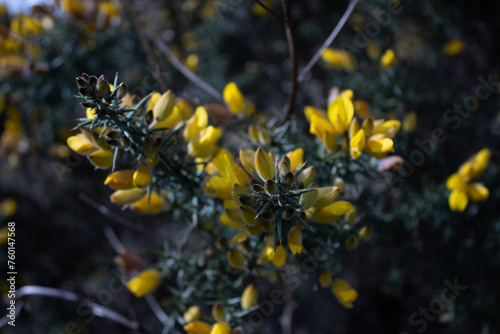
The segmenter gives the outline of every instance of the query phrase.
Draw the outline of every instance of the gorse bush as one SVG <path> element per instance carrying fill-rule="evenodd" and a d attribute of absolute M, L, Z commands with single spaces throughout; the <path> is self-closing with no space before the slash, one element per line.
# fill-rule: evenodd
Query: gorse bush
<path fill-rule="evenodd" d="M 64 0 L 16 15 L 0 6 L 0 72 L 1 162 L 0 245 L 12 245 L 12 220 L 16 221 L 16 235 L 27 244 L 35 242 L 50 257 L 63 263 L 54 285 L 45 267 L 57 267 L 48 260 L 35 260 L 19 242 L 18 257 L 33 268 L 17 276 L 17 324 L 26 332 L 34 328 L 21 322 L 46 305 L 29 295 L 55 297 L 79 304 L 70 311 L 56 308 L 40 328 L 66 332 L 116 332 L 213 334 L 260 333 L 341 333 L 426 331 L 492 333 L 498 328 L 494 315 L 500 308 L 487 297 L 491 280 L 497 273 L 500 219 L 496 216 L 499 130 L 498 101 L 498 63 L 488 57 L 492 51 L 459 28 L 455 15 L 467 13 L 467 5 L 422 1 L 356 1 L 346 2 L 275 0 L 257 1 L 173 0 L 166 3 Z M 48 246 L 53 230 L 68 238 Z M 473 282 L 476 269 L 486 277 L 481 284 Z M 90 322 L 100 316 L 99 329 Z M 77 261 L 77 251 L 86 258 Z"/>

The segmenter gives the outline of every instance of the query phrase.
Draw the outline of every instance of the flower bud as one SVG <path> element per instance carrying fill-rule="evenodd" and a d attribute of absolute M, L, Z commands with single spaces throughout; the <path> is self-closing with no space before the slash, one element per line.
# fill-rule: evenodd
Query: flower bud
<path fill-rule="evenodd" d="M 153 111 L 155 122 L 159 122 L 163 121 L 168 118 L 172 112 L 175 105 L 175 94 L 170 90 L 166 91 L 159 99 L 155 105 Z"/>
<path fill-rule="evenodd" d="M 321 286 L 324 288 L 328 287 L 331 284 L 332 280 L 331 272 L 325 269 L 323 270 L 322 270 L 319 276 L 319 281 Z"/>
<path fill-rule="evenodd" d="M 282 213 L 282 218 L 287 221 L 291 220 L 295 214 L 296 213 L 294 209 L 289 207 L 287 208 L 285 208 Z"/>
<path fill-rule="evenodd" d="M 370 226 L 365 226 L 359 230 L 358 234 L 360 238 L 364 241 L 370 240 L 373 235 L 373 228 Z"/>
<path fill-rule="evenodd" d="M 201 310 L 199 306 L 195 305 L 193 305 L 186 310 L 183 315 L 183 318 L 186 323 L 190 323 L 199 319 L 201 315 Z"/>
<path fill-rule="evenodd" d="M 281 175 L 284 176 L 288 174 L 291 170 L 291 162 L 289 157 L 285 155 L 281 160 L 279 164 L 279 170 Z"/>
<path fill-rule="evenodd" d="M 315 166 L 311 166 L 302 171 L 298 177 L 298 182 L 302 183 L 306 186 L 308 186 L 314 179 L 316 171 L 314 167 Z"/>
<path fill-rule="evenodd" d="M 223 307 L 219 304 L 214 304 L 212 308 L 212 315 L 215 320 L 220 321 L 224 321 L 226 317 L 225 311 L 224 311 Z"/>
<path fill-rule="evenodd" d="M 242 294 L 241 299 L 241 306 L 243 310 L 247 310 L 256 305 L 258 300 L 258 291 L 254 285 L 250 283 L 245 289 Z"/>
<path fill-rule="evenodd" d="M 345 245 L 346 249 L 351 250 L 355 249 L 356 248 L 358 244 L 358 240 L 356 236 L 352 235 L 345 241 Z"/>
<path fill-rule="evenodd" d="M 146 164 L 150 167 L 152 168 L 156 166 L 159 162 L 159 156 L 158 152 L 154 152 L 150 154 L 149 154 L 146 159 Z"/>

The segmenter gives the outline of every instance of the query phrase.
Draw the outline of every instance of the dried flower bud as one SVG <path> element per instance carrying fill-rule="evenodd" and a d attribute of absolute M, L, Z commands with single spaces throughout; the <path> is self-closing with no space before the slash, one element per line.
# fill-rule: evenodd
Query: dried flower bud
<path fill-rule="evenodd" d="M 137 253 L 133 251 L 125 249 L 117 256 L 114 259 L 114 263 L 126 271 L 130 272 L 131 271 L 143 271 L 146 267 L 146 261 Z"/>
<path fill-rule="evenodd" d="M 288 185 L 292 185 L 295 181 L 295 177 L 293 173 L 291 172 L 290 172 L 286 174 L 284 179 L 284 183 L 286 183 Z"/>
<path fill-rule="evenodd" d="M 83 88 L 81 87 L 88 88 L 89 86 L 88 81 L 82 77 L 76 77 L 76 83 L 78 88 Z"/>
<path fill-rule="evenodd" d="M 278 188 L 275 182 L 271 179 L 267 179 L 265 183 L 264 187 L 267 193 L 272 196 L 278 193 Z"/>
<path fill-rule="evenodd" d="M 146 125 L 147 126 L 151 125 L 154 119 L 153 111 L 151 110 L 147 110 L 144 114 L 144 122 Z"/>
<path fill-rule="evenodd" d="M 285 208 L 282 213 L 282 217 L 283 219 L 288 221 L 292 219 L 296 212 L 295 211 L 293 208 Z"/>

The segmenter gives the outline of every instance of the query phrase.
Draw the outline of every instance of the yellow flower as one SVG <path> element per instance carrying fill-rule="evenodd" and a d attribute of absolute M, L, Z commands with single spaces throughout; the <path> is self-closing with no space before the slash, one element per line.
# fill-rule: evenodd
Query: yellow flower
<path fill-rule="evenodd" d="M 277 246 L 275 251 L 271 249 L 273 254 L 271 260 L 273 264 L 280 268 L 282 268 L 286 262 L 286 251 L 283 245 L 281 244 Z M 268 255 L 269 257 L 270 253 L 268 250 Z"/>
<path fill-rule="evenodd" d="M 184 330 L 189 334 L 209 334 L 211 333 L 211 329 L 210 325 L 204 322 L 200 321 L 194 321 L 184 326 Z"/>
<path fill-rule="evenodd" d="M 15 18 L 11 21 L 11 31 L 16 34 L 21 36 L 25 36 L 34 35 L 39 33 L 43 31 L 43 27 L 41 23 L 36 20 L 32 17 L 24 15 L 22 15 Z"/>
<path fill-rule="evenodd" d="M 383 55 L 380 61 L 381 65 L 385 68 L 388 69 L 392 67 L 397 61 L 396 55 L 392 49 L 388 49 Z"/>
<path fill-rule="evenodd" d="M 111 151 L 107 150 L 99 150 L 88 155 L 89 160 L 94 166 L 98 168 L 105 169 L 111 167 L 113 163 L 113 159 L 114 155 Z"/>
<path fill-rule="evenodd" d="M 160 282 L 160 272 L 155 269 L 148 269 L 141 272 L 138 276 L 133 278 L 127 283 L 127 287 L 136 297 L 140 298 L 144 296 L 153 292 L 158 286 Z"/>
<path fill-rule="evenodd" d="M 386 157 L 390 152 L 394 152 L 393 143 L 392 139 L 388 138 L 383 134 L 377 134 L 372 136 L 368 139 L 368 143 L 366 149 L 367 153 L 378 159 Z"/>
<path fill-rule="evenodd" d="M 340 279 L 336 279 L 333 283 L 332 288 L 332 292 L 343 307 L 350 309 L 354 307 L 352 303 L 356 300 L 358 296 L 358 292 L 350 286 L 350 284 L 344 280 Z"/>
<path fill-rule="evenodd" d="M 209 334 L 231 334 L 231 329 L 229 325 L 225 322 L 217 322 L 212 329 Z"/>
<path fill-rule="evenodd" d="M 0 203 L 0 217 L 8 217 L 13 215 L 17 212 L 18 206 L 17 202 L 16 200 L 12 198 L 8 198 Z"/>
<path fill-rule="evenodd" d="M 154 190 L 150 195 L 146 194 L 139 200 L 135 202 L 131 205 L 131 208 L 142 213 L 150 214 L 154 214 L 160 212 L 165 208 L 166 204 L 165 199 L 156 192 Z"/>
<path fill-rule="evenodd" d="M 331 204 L 318 210 L 312 210 L 312 215 L 311 220 L 315 221 L 315 222 L 327 224 L 333 222 L 337 221 L 344 215 L 349 212 L 352 208 L 352 203 L 345 201 L 339 201 Z"/>
<path fill-rule="evenodd" d="M 338 97 L 331 103 L 328 109 L 328 118 L 333 126 L 335 127 L 336 131 L 339 136 L 343 136 L 349 128 L 354 115 L 354 109 L 353 102 L 349 99 L 345 97 Z"/>
<path fill-rule="evenodd" d="M 222 135 L 222 129 L 217 127 L 209 126 L 200 132 L 196 136 L 192 138 L 188 145 L 188 152 L 190 156 L 205 158 L 213 155 L 218 149 L 217 143 L 219 139 Z"/>
<path fill-rule="evenodd" d="M 243 95 L 237 86 L 234 82 L 229 82 L 225 87 L 223 91 L 223 98 L 231 112 L 235 113 L 239 113 L 245 110 L 245 100 Z"/>
<path fill-rule="evenodd" d="M 109 185 L 112 189 L 119 190 L 124 190 L 133 188 L 135 186 L 131 183 L 133 182 L 134 171 L 130 170 L 123 170 L 121 171 L 114 172 L 110 174 L 109 174 L 105 181 L 104 182 L 105 185 Z"/>
<path fill-rule="evenodd" d="M 450 56 L 454 56 L 460 54 L 463 50 L 465 46 L 465 44 L 462 40 L 456 39 L 452 40 L 451 40 L 444 45 L 442 50 L 445 55 Z"/>
<path fill-rule="evenodd" d="M 295 226 L 290 229 L 288 236 L 288 245 L 292 254 L 301 254 L 303 248 L 302 241 L 302 232 Z"/>
<path fill-rule="evenodd" d="M 212 316 L 215 320 L 220 321 L 224 321 L 226 317 L 226 314 L 221 304 L 214 304 L 212 308 Z"/>
<path fill-rule="evenodd" d="M 416 127 L 417 123 L 417 116 L 415 112 L 409 112 L 405 117 L 403 121 L 402 127 L 405 132 L 409 133 L 413 132 Z"/>
<path fill-rule="evenodd" d="M 350 152 L 352 159 L 358 159 L 359 157 L 362 153 L 365 147 L 366 141 L 364 132 L 363 128 L 362 130 L 361 128 L 351 140 L 350 143 Z"/>
<path fill-rule="evenodd" d="M 137 170 L 133 174 L 132 185 L 140 189 L 145 189 L 149 184 L 152 180 L 152 176 L 150 171 L 148 167 L 144 165 L 140 165 Z"/>
<path fill-rule="evenodd" d="M 192 71 L 192 72 L 196 72 L 196 71 L 198 67 L 199 59 L 198 55 L 194 54 L 189 54 L 185 61 L 186 67 Z"/>
<path fill-rule="evenodd" d="M 204 129 L 208 126 L 208 114 L 205 108 L 200 105 L 196 110 L 194 114 L 186 123 L 183 134 L 185 141 L 189 141 Z"/>
<path fill-rule="evenodd" d="M 323 269 L 325 270 L 322 270 L 319 276 L 319 279 L 320 285 L 324 288 L 328 287 L 331 284 L 332 280 L 332 276 L 329 270 Z"/>
<path fill-rule="evenodd" d="M 67 145 L 74 151 L 82 155 L 87 156 L 89 160 L 95 167 L 100 168 L 109 168 L 113 163 L 113 158 L 114 154 L 106 148 L 106 145 L 99 141 L 94 138 L 92 133 L 82 130 L 81 133 L 74 136 L 70 136 L 67 140 Z"/>
<path fill-rule="evenodd" d="M 63 9 L 72 15 L 77 16 L 82 16 L 86 11 L 86 9 L 83 1 L 73 0 L 62 0 L 62 5 Z"/>
<path fill-rule="evenodd" d="M 110 200 L 114 203 L 118 205 L 125 205 L 133 203 L 139 200 L 145 196 L 146 192 L 146 190 L 136 188 L 132 188 L 130 189 L 122 190 L 118 190 L 111 195 Z"/>
<path fill-rule="evenodd" d="M 338 69 L 342 69 L 350 71 L 356 69 L 356 60 L 351 54 L 344 50 L 328 48 L 322 53 L 321 57 L 325 63 L 334 68 Z"/>
<path fill-rule="evenodd" d="M 363 241 L 365 241 L 370 240 L 373 235 L 373 228 L 370 226 L 364 226 L 359 230 L 358 235 Z"/>
<path fill-rule="evenodd" d="M 235 268 L 242 268 L 246 263 L 246 261 L 243 255 L 238 249 L 234 248 L 227 252 L 227 259 L 230 265 Z"/>
<path fill-rule="evenodd" d="M 482 183 L 473 183 L 469 184 L 469 180 L 476 178 L 484 173 L 489 163 L 490 153 L 489 149 L 484 148 L 461 165 L 457 173 L 452 174 L 447 180 L 446 185 L 451 192 L 448 200 L 450 209 L 453 211 L 463 212 L 466 208 L 470 199 L 473 202 L 479 202 L 486 201 L 489 196 L 489 191 Z"/>
<path fill-rule="evenodd" d="M 241 306 L 243 310 L 247 310 L 256 305 L 258 300 L 258 291 L 254 285 L 250 283 L 245 289 L 242 294 L 241 299 Z"/>

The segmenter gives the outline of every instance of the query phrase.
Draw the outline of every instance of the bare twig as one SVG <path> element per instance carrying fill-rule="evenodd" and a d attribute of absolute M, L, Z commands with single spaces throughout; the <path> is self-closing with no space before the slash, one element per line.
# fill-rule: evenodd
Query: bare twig
<path fill-rule="evenodd" d="M 75 293 L 64 290 L 53 288 L 30 285 L 29 286 L 25 286 L 17 290 L 16 298 L 20 299 L 26 296 L 32 295 L 50 297 L 76 302 L 80 302 L 89 307 L 94 315 L 105 318 L 120 324 L 132 330 L 139 330 L 140 328 L 139 324 L 126 318 L 122 315 L 110 309 L 86 299 L 82 298 Z M 5 325 L 3 318 L 0 322 L 0 326 Z"/>
<path fill-rule="evenodd" d="M 166 44 L 157 36 L 149 29 L 145 26 L 145 33 L 149 38 L 156 46 L 160 52 L 164 54 L 175 68 L 180 72 L 187 78 L 204 90 L 213 97 L 222 102 L 224 102 L 222 94 L 209 84 L 192 72 L 177 58 Z"/>
<path fill-rule="evenodd" d="M 283 17 L 282 17 L 276 12 L 271 9 L 260 0 L 254 0 L 254 1 L 268 12 L 280 20 L 283 20 Z"/>
<path fill-rule="evenodd" d="M 295 100 L 297 92 L 298 85 L 297 78 L 297 61 L 295 43 L 292 27 L 291 18 L 291 12 L 290 7 L 289 0 L 282 0 L 282 2 L 286 35 L 288 46 L 290 59 L 292 67 L 292 71 L 291 78 L 292 83 L 284 110 L 284 117 L 283 124 L 289 119 Z"/>
<path fill-rule="evenodd" d="M 156 300 L 153 296 L 149 294 L 144 297 L 146 301 L 160 322 L 165 326 L 169 324 L 169 319 Z"/>
<path fill-rule="evenodd" d="M 140 21 L 138 16 L 131 3 L 129 0 L 126 0 L 126 7 L 129 8 L 130 15 L 138 33 L 140 42 L 143 49 L 146 54 L 149 63 L 152 68 L 153 76 L 158 82 L 162 91 L 165 91 L 169 88 L 164 78 L 161 74 L 161 67 L 155 54 L 144 31 L 144 27 Z"/>
<path fill-rule="evenodd" d="M 343 27 L 351 14 L 356 5 L 359 0 L 352 0 L 349 5 L 345 12 L 336 26 L 332 32 L 326 40 L 321 47 L 315 54 L 298 76 L 297 81 L 299 84 L 303 81 L 312 68 L 320 58 L 325 49 L 329 47 Z"/>

